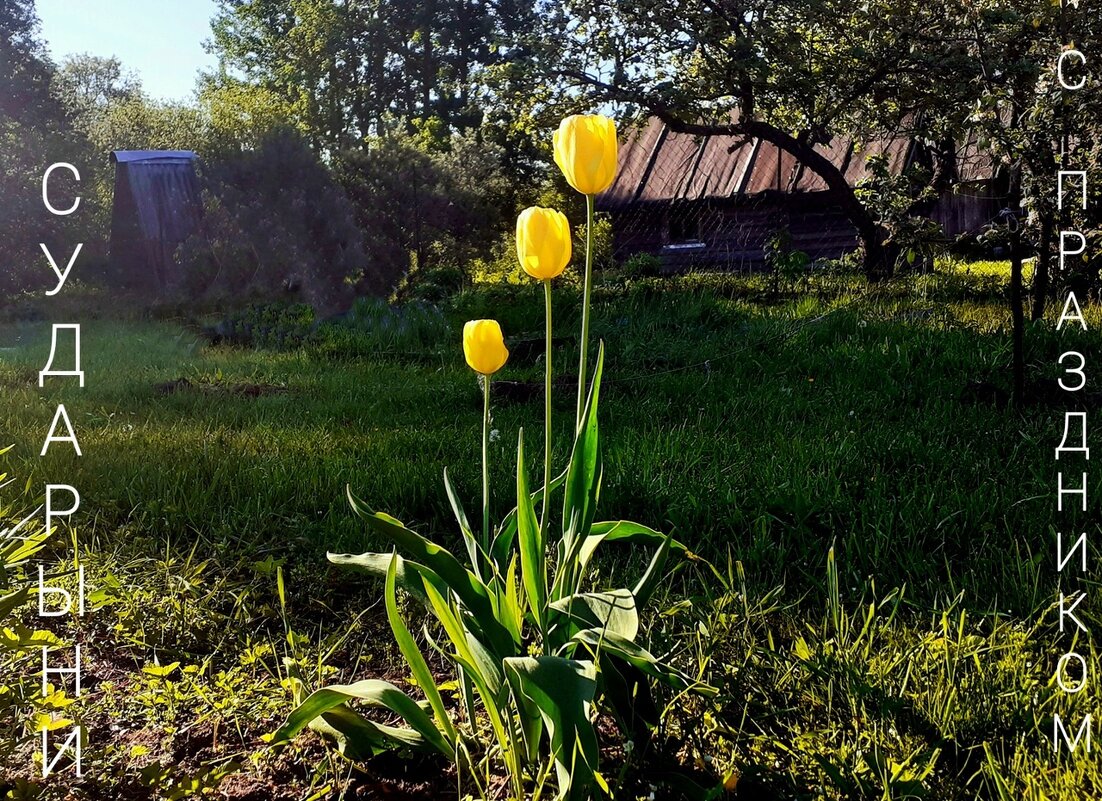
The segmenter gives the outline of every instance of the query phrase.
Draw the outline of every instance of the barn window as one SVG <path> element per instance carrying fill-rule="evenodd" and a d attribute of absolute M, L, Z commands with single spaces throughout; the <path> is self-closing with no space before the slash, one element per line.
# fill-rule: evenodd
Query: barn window
<path fill-rule="evenodd" d="M 670 213 L 667 219 L 667 233 L 666 248 L 675 249 L 694 248 L 703 247 L 704 243 L 701 238 L 699 213 L 691 209 L 680 209 Z"/>

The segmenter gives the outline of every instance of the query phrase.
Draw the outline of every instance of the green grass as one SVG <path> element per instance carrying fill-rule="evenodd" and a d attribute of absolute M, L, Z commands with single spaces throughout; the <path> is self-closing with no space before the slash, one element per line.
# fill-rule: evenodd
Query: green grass
<path fill-rule="evenodd" d="M 1009 386 L 1005 265 L 983 264 L 868 288 L 857 278 L 823 273 L 776 295 L 766 277 L 692 276 L 677 279 L 609 280 L 595 292 L 594 330 L 608 350 L 601 422 L 606 464 L 601 513 L 667 529 L 720 569 L 726 580 L 698 570 L 669 591 L 656 637 L 724 682 L 725 692 L 712 709 L 676 708 L 669 725 L 682 757 L 781 797 L 998 798 L 999 776 L 1013 798 L 1069 798 L 1099 785 L 1097 760 L 1057 767 L 1038 728 L 1050 712 L 1057 637 L 1043 614 L 1055 597 L 1055 449 L 1070 401 L 1010 412 L 995 402 Z M 0 424 L 12 444 L 6 469 L 36 487 L 59 480 L 75 485 L 85 498 L 77 529 L 99 608 L 92 619 L 111 678 L 91 695 L 85 713 L 96 726 L 118 716 L 147 734 L 138 763 L 169 764 L 168 745 L 182 730 L 206 732 L 205 745 L 164 776 L 137 777 L 120 745 L 97 752 L 101 783 L 162 788 L 235 760 L 254 783 L 278 775 L 292 788 L 338 783 L 344 767 L 304 752 L 290 767 L 265 755 L 258 739 L 290 708 L 278 657 L 292 654 L 311 683 L 332 675 L 363 677 L 392 664 L 376 585 L 325 566 L 324 551 L 373 548 L 344 501 L 344 487 L 447 544 L 456 544 L 440 478 L 447 465 L 470 510 L 477 509 L 480 396 L 458 344 L 464 319 L 496 316 L 512 341 L 542 333 L 542 304 L 536 287 L 488 288 L 461 295 L 439 316 L 412 309 L 383 335 L 378 315 L 346 327 L 325 326 L 305 347 L 283 351 L 206 346 L 195 327 L 169 321 L 90 320 L 83 329 L 88 387 L 36 383 L 48 351 L 49 322 L 9 323 L 0 330 L 0 384 L 6 400 Z M 496 510 L 508 504 L 518 428 L 542 430 L 541 396 L 494 403 L 492 468 Z M 1026 341 L 1032 378 L 1052 380 L 1060 352 L 1078 348 L 1092 365 L 1102 353 L 1094 332 L 1054 331 L 1051 321 L 1031 327 Z M 79 459 L 63 444 L 37 457 L 57 402 L 67 404 L 85 454 Z M 502 379 L 541 381 L 538 342 L 528 355 L 518 348 Z M 578 300 L 575 291 L 556 295 L 557 333 L 574 335 Z M 573 392 L 558 398 L 555 459 L 564 462 Z M 1088 510 L 1059 522 L 1098 541 L 1097 491 Z M 286 619 L 276 595 L 275 567 L 285 571 L 290 600 Z M 567 346 L 554 354 L 557 373 L 576 371 L 576 353 Z M 606 571 L 641 571 L 627 552 L 605 566 Z M 181 664 L 166 678 L 140 672 L 155 662 Z M 167 395 L 157 388 L 180 377 L 193 386 Z M 1102 323 L 1102 307 L 1085 309 L 1093 327 Z M 336 634 L 355 617 L 349 641 Z"/>

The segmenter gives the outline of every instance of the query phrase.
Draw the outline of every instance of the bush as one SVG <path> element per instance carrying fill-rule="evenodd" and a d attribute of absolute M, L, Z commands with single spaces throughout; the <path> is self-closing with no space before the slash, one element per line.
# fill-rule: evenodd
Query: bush
<path fill-rule="evenodd" d="M 380 299 L 364 298 L 358 300 L 348 314 L 319 324 L 312 340 L 314 346 L 328 356 L 379 356 L 383 354 L 412 354 L 434 349 L 449 334 L 444 314 L 429 304 L 412 302 L 396 306 L 389 305 Z"/>
<path fill-rule="evenodd" d="M 396 136 L 370 139 L 363 148 L 342 153 L 335 167 L 336 178 L 355 204 L 358 224 L 364 233 L 365 250 L 382 271 L 404 276 L 397 298 L 438 301 L 465 285 L 478 255 L 491 247 L 506 220 L 505 208 L 511 208 L 510 189 L 504 175 L 502 149 L 458 134 L 441 142 L 413 136 Z"/>
<path fill-rule="evenodd" d="M 804 251 L 793 248 L 791 234 L 786 228 L 774 233 L 768 240 L 765 246 L 765 262 L 772 275 L 772 292 L 777 293 L 782 282 L 793 287 L 807 277 L 807 272 L 810 265 L 810 259 Z"/>
<path fill-rule="evenodd" d="M 511 227 L 494 242 L 490 257 L 477 259 L 472 264 L 472 283 L 483 285 L 493 284 L 524 285 L 532 282 L 518 262 L 516 248 L 515 229 Z M 573 233 L 571 263 L 556 281 L 557 286 L 581 287 L 583 278 L 586 244 L 584 209 L 580 216 L 570 218 Z M 612 267 L 613 241 L 611 220 L 607 215 L 599 214 L 595 217 L 593 236 L 593 268 L 595 276 Z M 540 199 L 540 205 L 559 208 L 553 201 L 553 193 L 548 193 Z"/>
<path fill-rule="evenodd" d="M 271 134 L 256 151 L 235 154 L 204 166 L 205 218 L 200 231 L 182 245 L 176 256 L 184 281 L 180 295 L 239 303 L 244 299 L 267 302 L 279 300 L 305 302 L 324 315 L 348 307 L 356 287 L 363 291 L 387 293 L 398 275 L 378 270 L 367 271 L 362 239 L 352 203 L 298 134 L 288 129 Z"/>
<path fill-rule="evenodd" d="M 316 318 L 313 308 L 306 304 L 254 304 L 239 312 L 228 316 L 212 330 L 212 337 L 216 342 L 272 349 L 292 349 L 304 345 L 315 328 Z"/>
<path fill-rule="evenodd" d="M 624 278 L 636 278 L 655 277 L 661 275 L 663 263 L 662 259 L 654 254 L 640 252 L 632 254 L 620 264 L 620 270 Z"/>
<path fill-rule="evenodd" d="M 396 302 L 413 302 L 433 304 L 441 304 L 461 290 L 466 285 L 466 277 L 458 267 L 450 266 L 429 267 L 424 269 L 414 266 L 403 278 L 396 289 L 392 299 Z"/>

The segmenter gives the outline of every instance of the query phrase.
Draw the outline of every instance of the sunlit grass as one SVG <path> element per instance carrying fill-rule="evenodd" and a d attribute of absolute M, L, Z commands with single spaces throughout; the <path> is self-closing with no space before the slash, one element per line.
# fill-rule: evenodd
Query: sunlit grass
<path fill-rule="evenodd" d="M 877 779 L 881 758 L 933 771 L 922 783 L 927 798 L 996 798 L 997 773 L 1023 798 L 1074 798 L 1070 788 L 1098 786 L 1096 760 L 1057 772 L 1039 732 L 1054 636 L 1040 617 L 1055 596 L 1053 450 L 1060 437 L 1063 407 L 1040 405 L 1012 413 L 1002 405 L 1009 382 L 1008 264 L 941 264 L 936 272 L 869 287 L 860 277 L 822 272 L 777 291 L 764 276 L 699 275 L 638 280 L 610 274 L 595 293 L 594 336 L 605 341 L 609 357 L 601 411 L 605 464 L 602 513 L 664 527 L 721 568 L 740 561 L 746 588 L 731 569 L 726 590 L 701 570 L 668 587 L 668 606 L 694 597 L 692 612 L 679 605 L 656 635 L 678 645 L 686 664 L 706 665 L 729 691 L 720 704 L 696 717 L 713 724 L 694 752 L 718 773 L 734 771 L 785 798 L 910 797 L 901 783 Z M 246 754 L 282 699 L 270 704 L 287 644 L 270 559 L 284 566 L 300 651 L 313 657 L 312 678 L 361 676 L 364 659 L 388 660 L 377 586 L 325 566 L 324 551 L 374 547 L 343 501 L 345 485 L 426 533 L 456 543 L 439 477 L 447 465 L 470 510 L 477 508 L 480 395 L 458 347 L 464 319 L 497 316 L 511 343 L 543 332 L 538 287 L 484 287 L 385 335 L 341 330 L 289 352 L 207 346 L 197 327 L 176 322 L 94 320 L 84 325 L 86 390 L 59 380 L 36 386 L 49 349 L 49 322 L 8 323 L 0 329 L 0 381 L 8 471 L 39 486 L 60 480 L 78 487 L 85 501 L 77 533 L 90 568 L 90 586 L 111 588 L 100 634 L 134 662 L 134 672 L 155 658 L 211 667 L 182 681 L 171 724 L 199 718 L 242 730 L 236 748 Z M 1032 378 L 1053 379 L 1059 353 L 1077 348 L 1092 364 L 1102 353 L 1092 329 L 1102 323 L 1102 306 L 1083 306 L 1092 331 L 1053 330 L 1058 308 L 1027 332 L 1027 358 Z M 519 427 L 538 428 L 542 417 L 538 391 L 530 399 L 495 401 L 492 486 L 507 487 Z M 147 699 L 169 691 L 136 672 L 102 697 L 93 713 L 141 717 Z M 38 457 L 56 403 L 65 402 L 80 436 L 84 457 L 59 444 Z M 517 350 L 502 379 L 540 382 L 539 349 Z M 354 629 L 356 645 L 318 663 L 332 633 L 367 608 Z M 841 642 L 832 626 L 841 614 L 859 631 L 871 602 L 876 611 L 872 633 Z M 561 331 L 576 324 L 577 294 L 563 289 L 555 301 Z M 830 547 L 834 547 L 841 610 L 824 612 Z M 1089 512 L 1064 519 L 1098 543 L 1097 492 Z M 565 459 L 571 403 L 563 403 L 554 445 L 558 464 Z M 605 572 L 642 570 L 628 552 L 603 565 Z M 556 368 L 570 372 L 576 356 L 568 345 L 556 353 Z M 183 378 L 192 385 L 166 393 L 162 385 Z M 266 387 L 257 397 L 237 392 L 243 384 Z M 221 707 L 211 702 L 219 691 L 237 698 Z M 494 498 L 495 515 L 512 505 L 505 496 Z"/>

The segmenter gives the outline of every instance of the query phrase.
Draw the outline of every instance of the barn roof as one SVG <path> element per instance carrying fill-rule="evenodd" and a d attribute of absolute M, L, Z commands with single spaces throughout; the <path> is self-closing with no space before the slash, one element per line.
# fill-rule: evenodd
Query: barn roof
<path fill-rule="evenodd" d="M 792 155 L 768 142 L 722 135 L 702 136 L 675 132 L 657 118 L 651 118 L 645 125 L 630 132 L 620 145 L 617 177 L 611 187 L 598 198 L 601 210 L 614 210 L 639 203 L 722 199 L 755 195 L 769 191 L 806 193 L 826 190 L 826 185 L 819 176 L 799 163 Z M 887 154 L 892 173 L 901 172 L 908 164 L 914 149 L 910 138 L 899 136 L 862 145 L 851 139 L 838 139 L 816 148 L 844 173 L 851 186 L 868 176 L 867 163 L 869 156 Z M 993 173 L 993 163 L 971 142 L 958 151 L 958 172 L 960 181 L 984 180 Z"/>

